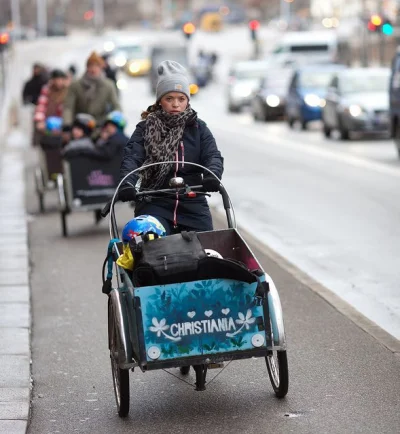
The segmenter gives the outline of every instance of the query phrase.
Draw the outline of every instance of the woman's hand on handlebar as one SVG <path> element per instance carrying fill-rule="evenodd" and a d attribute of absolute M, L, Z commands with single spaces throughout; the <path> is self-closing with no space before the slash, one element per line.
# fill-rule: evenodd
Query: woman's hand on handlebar
<path fill-rule="evenodd" d="M 220 188 L 220 181 L 213 176 L 211 175 L 204 175 L 203 182 L 203 187 L 205 191 L 210 192 L 218 192 Z"/>
<path fill-rule="evenodd" d="M 123 202 L 128 202 L 135 201 L 136 199 L 136 188 L 128 184 L 124 184 L 126 185 L 121 186 L 118 192 L 117 199 Z"/>

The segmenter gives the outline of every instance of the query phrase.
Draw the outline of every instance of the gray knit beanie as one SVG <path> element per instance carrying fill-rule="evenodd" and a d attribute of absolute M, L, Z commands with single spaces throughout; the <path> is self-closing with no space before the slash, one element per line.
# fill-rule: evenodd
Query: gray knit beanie
<path fill-rule="evenodd" d="M 180 92 L 186 95 L 190 100 L 190 95 L 189 80 L 187 71 L 182 65 L 177 62 L 169 60 L 161 62 L 157 69 L 158 75 L 158 79 L 156 91 L 156 98 L 157 102 L 166 94 L 170 92 Z"/>

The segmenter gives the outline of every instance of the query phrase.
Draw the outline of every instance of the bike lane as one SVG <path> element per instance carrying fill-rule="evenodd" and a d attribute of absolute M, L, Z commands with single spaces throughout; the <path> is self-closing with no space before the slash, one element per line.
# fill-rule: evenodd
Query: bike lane
<path fill-rule="evenodd" d="M 33 341 L 33 371 L 34 385 L 30 433 L 107 433 L 113 431 L 120 433 L 216 433 L 263 433 L 267 432 L 288 433 L 397 433 L 400 420 L 399 406 L 400 384 L 398 376 L 400 361 L 397 355 L 364 331 L 294 276 L 294 271 L 254 240 L 249 239 L 251 247 L 275 282 L 281 296 L 288 341 L 290 388 L 286 398 L 279 401 L 274 397 L 263 358 L 232 362 L 205 392 L 199 393 L 161 371 L 142 373 L 138 370 L 131 374 L 131 397 L 130 416 L 123 420 L 117 416 L 107 344 L 107 297 L 101 293 L 100 272 L 108 244 L 108 231 L 105 222 L 94 227 L 92 213 L 75 213 L 70 216 L 70 238 L 61 238 L 60 218 L 56 210 L 55 195 L 48 200 L 49 211 L 42 216 L 33 215 L 29 230 L 32 263 Z M 35 214 L 37 206 L 33 190 L 29 185 L 27 194 L 29 212 Z M 119 222 L 123 223 L 131 217 L 131 209 L 124 205 L 119 212 Z M 32 178 L 32 162 L 28 166 L 27 177 Z M 209 381 L 218 372 L 209 371 Z M 192 372 L 188 381 L 195 382 Z"/>

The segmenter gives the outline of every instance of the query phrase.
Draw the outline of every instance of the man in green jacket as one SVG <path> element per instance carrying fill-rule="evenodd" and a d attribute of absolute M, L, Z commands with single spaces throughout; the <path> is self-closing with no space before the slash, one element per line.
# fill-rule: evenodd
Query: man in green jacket
<path fill-rule="evenodd" d="M 104 61 L 96 52 L 92 52 L 87 61 L 87 67 L 84 75 L 70 85 L 64 104 L 63 119 L 64 129 L 71 126 L 77 113 L 84 113 L 92 115 L 95 118 L 98 125 L 102 124 L 106 118 L 107 114 L 115 110 L 121 110 L 115 85 L 112 81 L 105 77 L 103 69 L 105 65 Z"/>

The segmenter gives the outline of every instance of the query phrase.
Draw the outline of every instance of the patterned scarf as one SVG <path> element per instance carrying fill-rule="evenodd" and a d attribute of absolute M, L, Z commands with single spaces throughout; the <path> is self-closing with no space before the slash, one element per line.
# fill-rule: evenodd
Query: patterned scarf
<path fill-rule="evenodd" d="M 175 160 L 180 141 L 181 142 L 186 124 L 196 119 L 197 113 L 188 105 L 185 111 L 178 114 L 169 114 L 162 110 L 157 110 L 151 113 L 147 116 L 144 137 L 144 145 L 146 156 L 143 165 L 159 162 Z M 142 172 L 141 187 L 148 189 L 156 189 L 161 187 L 164 183 L 173 166 L 172 164 L 164 164 L 148 168 Z"/>

